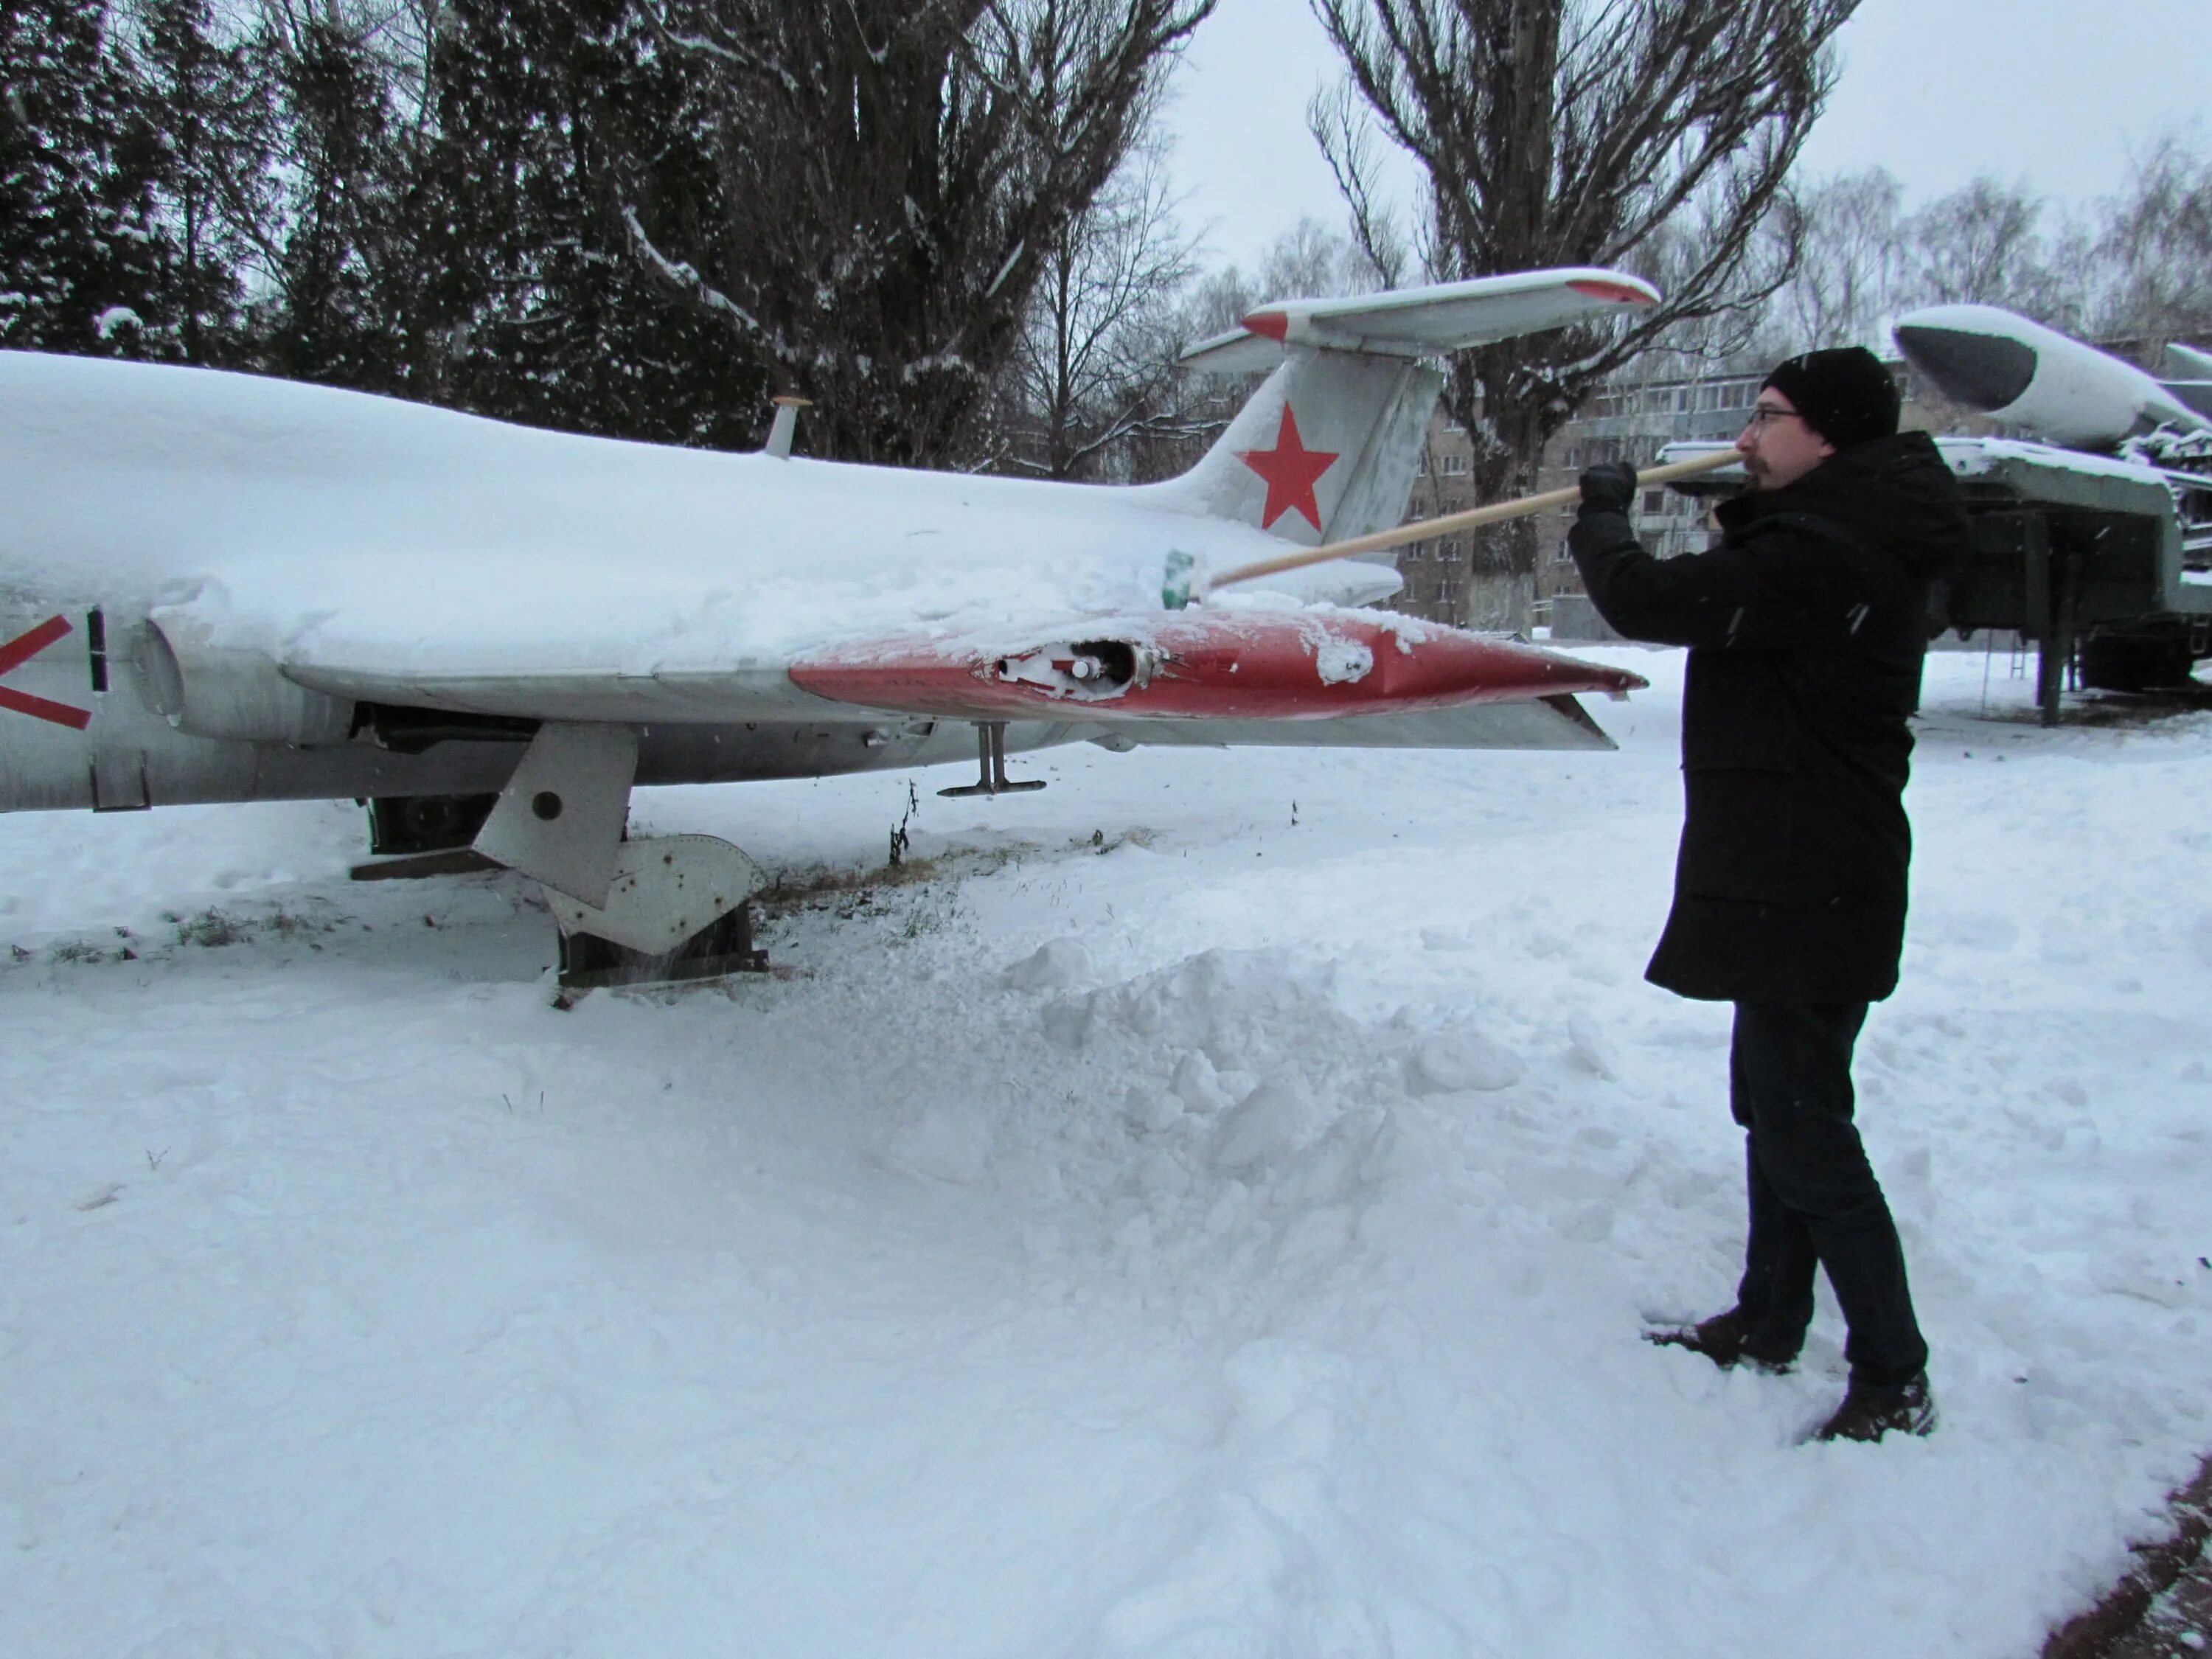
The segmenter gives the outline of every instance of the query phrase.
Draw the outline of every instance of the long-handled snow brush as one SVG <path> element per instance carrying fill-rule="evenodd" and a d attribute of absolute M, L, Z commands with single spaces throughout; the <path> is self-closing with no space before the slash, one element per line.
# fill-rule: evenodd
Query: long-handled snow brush
<path fill-rule="evenodd" d="M 1176 549 L 1168 555 L 1163 587 L 1163 607 L 1178 611 L 1225 586 L 1350 556 L 1408 544 L 1448 533 L 1516 519 L 1578 501 L 1579 485 L 1484 506 L 1242 565 L 1209 579 L 1200 557 Z M 1717 470 L 1741 460 L 1732 447 L 1711 455 L 1644 470 L 1636 475 L 1639 489 L 1656 486 Z"/>

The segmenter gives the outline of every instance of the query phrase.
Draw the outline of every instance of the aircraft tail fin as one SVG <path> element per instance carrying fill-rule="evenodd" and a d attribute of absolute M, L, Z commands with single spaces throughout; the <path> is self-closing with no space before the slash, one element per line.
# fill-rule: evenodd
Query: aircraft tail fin
<path fill-rule="evenodd" d="M 1638 278 L 1610 270 L 1570 267 L 1337 299 L 1280 301 L 1251 313 L 1239 327 L 1191 347 L 1182 361 L 1200 372 L 1241 374 L 1274 369 L 1200 463 L 1183 477 L 1146 488 L 1157 504 L 1257 526 L 1297 544 L 1314 545 L 1395 525 L 1403 520 L 1441 377 L 1421 361 L 1443 353 L 1622 313 L 1658 301 L 1658 292 Z"/>

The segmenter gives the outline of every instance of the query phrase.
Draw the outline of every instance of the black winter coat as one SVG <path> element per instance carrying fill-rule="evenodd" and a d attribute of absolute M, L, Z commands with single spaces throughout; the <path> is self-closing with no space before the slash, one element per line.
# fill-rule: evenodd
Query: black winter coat
<path fill-rule="evenodd" d="M 1930 438 L 1908 432 L 1842 450 L 1787 487 L 1739 495 L 1718 508 L 1725 536 L 1711 551 L 1661 562 L 1638 545 L 1623 514 L 1584 507 L 1569 543 L 1596 610 L 1626 638 L 1690 646 L 1682 718 L 1686 811 L 1672 912 L 1646 977 L 1681 995 L 1705 1000 L 1844 1003 L 1882 1000 L 1895 988 L 1905 924 L 1911 834 L 1903 804 L 1933 582 L 1963 553 L 1970 531 L 1959 489 Z"/>

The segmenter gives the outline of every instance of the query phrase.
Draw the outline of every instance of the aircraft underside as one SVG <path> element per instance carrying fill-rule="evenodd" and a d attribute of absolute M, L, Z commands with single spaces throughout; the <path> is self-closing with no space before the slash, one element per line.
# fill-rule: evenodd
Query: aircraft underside
<path fill-rule="evenodd" d="M 1610 742 L 1569 693 L 1302 720 L 1253 717 L 1232 700 L 1224 717 L 1023 719 L 994 697 L 1036 695 L 1024 661 L 995 664 L 997 691 L 966 692 L 974 675 L 931 659 L 890 668 L 872 651 L 851 671 L 830 661 L 821 676 L 860 672 L 889 696 L 984 697 L 969 714 L 856 710 L 844 720 L 568 721 L 331 697 L 290 679 L 258 653 L 183 649 L 144 615 L 120 617 L 99 609 L 47 612 L 21 594 L 0 607 L 0 709 L 10 728 L 0 751 L 0 811 L 134 811 L 168 805 L 349 797 L 371 803 L 372 851 L 416 855 L 465 850 L 540 881 L 562 927 L 563 979 L 572 983 L 660 978 L 762 965 L 751 946 L 746 902 L 764 877 L 729 842 L 697 836 L 631 840 L 625 832 L 635 785 L 738 782 L 975 763 L 976 779 L 945 793 L 990 794 L 1042 785 L 1007 773 L 1007 757 L 1085 740 L 1119 752 L 1151 745 L 1302 744 L 1395 747 L 1610 748 Z M 1251 657 L 1229 670 L 1234 686 L 1262 688 L 1266 663 Z"/>
<path fill-rule="evenodd" d="M 51 647 L 17 664 L 0 690 L 9 731 L 0 750 L 0 811 L 135 811 L 157 806 L 282 799 L 467 795 L 495 792 L 506 787 L 544 722 L 361 702 L 301 714 L 282 705 L 289 685 L 233 699 L 213 720 L 172 712 L 144 668 L 143 624 L 120 627 L 94 611 L 30 624 L 21 610 L 0 607 L 0 639 L 30 640 L 42 629 L 55 634 Z M 844 720 L 638 722 L 634 784 L 664 785 L 771 780 L 938 766 L 988 759 L 1087 740 L 1119 752 L 1146 746 L 1313 744 L 1345 747 L 1604 749 L 1611 743 L 1569 694 L 1531 699 L 1292 721 L 1252 718 L 1120 720 L 984 718 L 884 713 Z M 253 738 L 218 734 L 225 718 L 234 728 L 296 723 L 289 735 Z"/>

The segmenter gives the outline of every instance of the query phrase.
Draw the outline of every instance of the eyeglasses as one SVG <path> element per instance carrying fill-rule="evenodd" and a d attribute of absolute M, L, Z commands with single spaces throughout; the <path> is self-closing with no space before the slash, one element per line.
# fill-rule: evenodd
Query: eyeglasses
<path fill-rule="evenodd" d="M 1763 429 L 1776 421 L 1785 418 L 1804 418 L 1798 411 L 1783 409 L 1773 405 L 1760 404 L 1754 405 L 1747 422 L 1750 427 Z"/>

